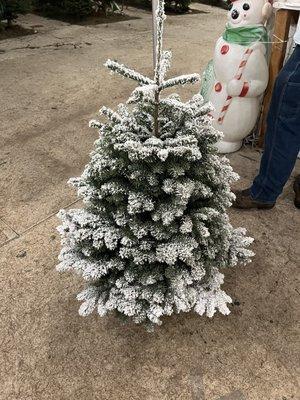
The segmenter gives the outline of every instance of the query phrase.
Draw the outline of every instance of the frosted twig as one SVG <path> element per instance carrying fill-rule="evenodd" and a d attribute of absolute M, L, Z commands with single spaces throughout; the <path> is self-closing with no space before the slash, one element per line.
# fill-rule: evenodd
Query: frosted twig
<path fill-rule="evenodd" d="M 162 89 L 161 90 L 175 86 L 180 85 L 192 84 L 196 83 L 200 81 L 200 75 L 198 74 L 190 74 L 188 75 L 183 75 L 173 78 L 167 80 L 162 83 L 160 87 Z"/>
<path fill-rule="evenodd" d="M 161 64 L 161 79 L 164 79 L 167 73 L 170 68 L 171 61 L 172 55 L 171 51 L 163 51 L 162 55 Z"/>
<path fill-rule="evenodd" d="M 135 71 L 124 65 L 112 60 L 108 59 L 104 65 L 105 66 L 113 72 L 136 81 L 141 84 L 147 85 L 150 84 L 154 84 L 154 81 L 147 77 Z"/>
<path fill-rule="evenodd" d="M 102 115 L 106 116 L 107 118 L 113 122 L 117 123 L 121 123 L 122 121 L 122 120 L 121 116 L 117 113 L 110 109 L 105 106 L 104 106 L 99 110 L 99 114 Z"/>

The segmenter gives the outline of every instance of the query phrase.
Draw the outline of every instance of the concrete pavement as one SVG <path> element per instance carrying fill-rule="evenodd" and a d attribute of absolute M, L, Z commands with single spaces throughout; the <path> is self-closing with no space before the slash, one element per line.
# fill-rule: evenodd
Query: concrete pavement
<path fill-rule="evenodd" d="M 30 15 L 21 18 L 23 26 L 38 26 L 38 34 L 0 42 L 0 95 L 0 297 L 1 325 L 0 399 L 9 400 L 181 400 L 295 400 L 300 398 L 299 383 L 299 308 L 300 212 L 293 207 L 292 179 L 288 184 L 275 209 L 263 212 L 255 211 L 248 212 L 230 211 L 234 226 L 245 226 L 255 239 L 254 248 L 256 255 L 252 264 L 227 271 L 225 288 L 234 300 L 230 315 L 209 319 L 192 314 L 172 316 L 151 335 L 141 327 L 132 325 L 123 326 L 112 316 L 100 319 L 96 314 L 86 318 L 79 317 L 75 295 L 83 285 L 77 277 L 65 274 L 59 275 L 55 270 L 60 244 L 56 229 L 58 222 L 55 215 L 59 209 L 77 201 L 75 192 L 66 186 L 67 178 L 80 174 L 86 162 L 97 133 L 86 126 L 101 105 L 113 106 L 127 99 L 134 85 L 130 82 L 108 74 L 101 64 L 109 57 L 115 58 L 145 73 L 151 73 L 151 15 L 146 11 L 131 8 L 126 11 L 133 19 L 112 24 L 87 26 L 74 25 Z M 172 74 L 198 72 L 211 57 L 215 38 L 221 33 L 225 22 L 225 10 L 192 4 L 200 12 L 189 15 L 168 17 L 166 27 L 166 47 L 173 50 Z M 244 149 L 230 157 L 235 170 L 241 175 L 240 185 L 247 186 L 257 171 L 260 154 L 256 150 Z M 190 96 L 198 87 L 184 88 L 183 93 Z"/>

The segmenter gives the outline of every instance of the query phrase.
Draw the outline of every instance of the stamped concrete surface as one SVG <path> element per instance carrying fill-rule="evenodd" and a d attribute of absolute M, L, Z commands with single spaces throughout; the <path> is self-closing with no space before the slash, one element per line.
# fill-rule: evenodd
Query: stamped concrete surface
<path fill-rule="evenodd" d="M 225 288 L 234 300 L 229 317 L 218 315 L 211 320 L 194 314 L 171 316 L 151 335 L 140 326 L 123 325 L 112 316 L 101 319 L 95 315 L 86 318 L 78 317 L 75 295 L 82 287 L 82 282 L 76 277 L 65 274 L 59 275 L 54 269 L 60 247 L 55 214 L 62 207 L 67 207 L 77 200 L 74 192 L 66 186 L 67 179 L 81 173 L 97 134 L 87 128 L 87 123 L 101 105 L 113 106 L 126 99 L 133 86 L 131 82 L 109 75 L 101 65 L 108 57 L 119 59 L 145 73 L 151 73 L 151 16 L 149 12 L 129 8 L 126 12 L 132 19 L 112 24 L 87 26 L 69 24 L 30 15 L 20 19 L 25 27 L 35 26 L 38 31 L 36 35 L 0 41 L 0 103 L 0 307 L 1 313 L 0 336 L 0 399 L 7 400 L 178 400 L 296 400 L 300 399 L 299 382 L 299 308 L 300 212 L 293 207 L 292 178 L 288 183 L 275 209 L 270 211 L 230 212 L 232 223 L 236 226 L 244 225 L 255 239 L 253 247 L 256 255 L 251 265 L 226 271 Z M 219 9 L 192 4 L 200 12 L 182 16 L 169 16 L 166 26 L 166 46 L 174 52 L 173 74 L 193 72 L 202 69 L 211 56 L 215 38 L 221 33 L 225 22 L 225 12 Z M 248 148 L 230 156 L 232 164 L 241 177 L 239 185 L 247 186 L 257 171 L 260 153 Z M 192 95 L 198 88 L 185 88 L 184 94 Z M 293 174 L 300 173 L 299 162 Z"/>

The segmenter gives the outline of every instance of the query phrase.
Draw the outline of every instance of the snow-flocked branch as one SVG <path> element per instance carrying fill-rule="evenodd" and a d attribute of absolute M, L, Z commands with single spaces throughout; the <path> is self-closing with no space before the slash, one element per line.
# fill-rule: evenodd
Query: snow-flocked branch
<path fill-rule="evenodd" d="M 105 66 L 113 72 L 125 77 L 129 78 L 138 82 L 139 84 L 144 85 L 154 84 L 154 81 L 147 77 L 131 69 L 123 64 L 121 64 L 115 61 L 109 59 L 105 62 L 104 66 Z"/>
<path fill-rule="evenodd" d="M 142 100 L 144 101 L 153 103 L 154 101 L 154 95 L 158 88 L 158 86 L 156 85 L 148 85 L 144 86 L 140 86 L 138 87 L 132 92 L 130 97 L 127 102 L 129 104 L 136 103 Z"/>
<path fill-rule="evenodd" d="M 167 51 L 163 51 L 162 55 L 161 64 L 161 79 L 164 79 L 167 73 L 170 68 L 172 55 L 171 51 L 165 50 Z"/>
<path fill-rule="evenodd" d="M 107 118 L 113 122 L 117 123 L 121 123 L 122 121 L 122 117 L 117 113 L 105 106 L 104 106 L 99 110 L 99 114 L 102 115 L 106 116 Z"/>
<path fill-rule="evenodd" d="M 100 122 L 94 119 L 92 119 L 91 121 L 90 119 L 89 126 L 91 128 L 101 129 L 104 125 Z"/>
<path fill-rule="evenodd" d="M 196 74 L 183 75 L 169 79 L 163 82 L 160 87 L 161 87 L 161 90 L 175 86 L 181 85 L 192 84 L 196 83 L 200 81 L 200 75 L 195 73 Z"/>

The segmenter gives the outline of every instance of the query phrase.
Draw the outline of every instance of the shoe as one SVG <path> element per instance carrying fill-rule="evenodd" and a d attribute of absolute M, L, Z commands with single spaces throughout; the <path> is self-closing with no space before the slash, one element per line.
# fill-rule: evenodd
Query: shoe
<path fill-rule="evenodd" d="M 300 208 L 300 175 L 298 175 L 295 179 L 293 187 L 295 193 L 295 197 L 294 201 L 295 207 Z"/>
<path fill-rule="evenodd" d="M 250 188 L 243 190 L 233 190 L 234 195 L 235 194 L 236 198 L 232 205 L 232 207 L 240 209 L 272 209 L 275 205 L 275 203 L 264 203 L 254 199 L 251 197 Z M 299 195 L 300 193 L 300 186 L 299 188 Z"/>

